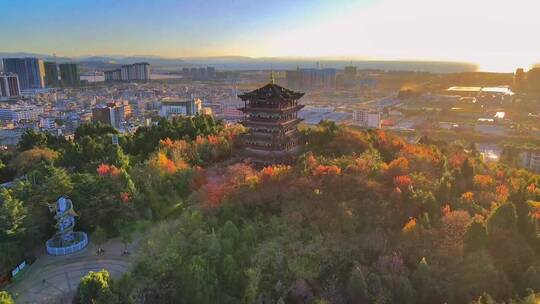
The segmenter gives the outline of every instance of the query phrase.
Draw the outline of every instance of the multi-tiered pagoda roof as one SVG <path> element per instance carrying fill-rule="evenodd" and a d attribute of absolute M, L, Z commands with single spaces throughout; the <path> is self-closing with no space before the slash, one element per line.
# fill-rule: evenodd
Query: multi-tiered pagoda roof
<path fill-rule="evenodd" d="M 248 132 L 243 136 L 243 140 L 246 151 L 255 162 L 268 164 L 273 163 L 284 163 L 289 162 L 297 155 L 300 150 L 299 143 L 299 134 L 297 127 L 301 120 L 296 113 L 304 106 L 298 104 L 298 100 L 305 94 L 287 89 L 272 82 L 264 86 L 255 90 L 239 95 L 239 96 L 245 103 L 244 107 L 238 109 L 245 113 L 245 118 L 241 123 L 248 128 Z"/>
<path fill-rule="evenodd" d="M 270 99 L 289 100 L 293 99 L 297 100 L 304 96 L 304 93 L 296 92 L 280 86 L 274 83 L 270 83 L 262 87 L 246 93 L 239 95 L 242 100 L 253 99 L 265 99 L 272 98 Z"/>

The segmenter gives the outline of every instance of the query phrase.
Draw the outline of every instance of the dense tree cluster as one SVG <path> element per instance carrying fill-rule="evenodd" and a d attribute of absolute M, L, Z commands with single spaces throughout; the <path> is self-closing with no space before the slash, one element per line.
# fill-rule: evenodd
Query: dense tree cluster
<path fill-rule="evenodd" d="M 0 209 L 0 218 L 9 220 L 2 227 L 8 241 L 20 244 L 39 231 L 47 236 L 51 218 L 38 202 L 55 200 L 59 195 L 70 195 L 81 215 L 79 229 L 105 231 L 110 236 L 124 234 L 126 225 L 143 218 L 157 223 L 142 242 L 132 271 L 118 280 L 112 281 L 106 273 L 93 273 L 84 278 L 79 288 L 79 303 L 291 303 L 533 303 L 540 299 L 539 227 L 540 211 L 540 176 L 504 163 L 484 163 L 474 148 L 424 138 L 418 143 L 408 143 L 403 138 L 378 130 L 356 130 L 326 122 L 304 130 L 305 150 L 295 164 L 259 168 L 236 158 L 236 138 L 243 128 L 216 123 L 207 116 L 162 122 L 155 126 L 142 129 L 132 136 L 120 136 L 120 146 L 110 144 L 111 130 L 103 132 L 100 126 L 86 127 L 71 141 L 49 140 L 35 134 L 13 158 L 18 160 L 25 151 L 33 151 L 25 162 L 38 165 L 13 167 L 28 173 L 17 187 L 0 193 L 5 208 Z M 56 152 L 55 157 L 44 157 L 44 148 Z M 88 163 L 72 163 L 72 159 L 86 159 Z"/>
<path fill-rule="evenodd" d="M 152 216 L 153 197 L 148 197 L 144 182 L 152 182 L 157 185 L 169 178 L 171 188 L 161 192 L 165 198 L 169 190 L 176 188 L 176 182 L 184 180 L 186 191 L 190 191 L 191 176 L 197 173 L 180 172 L 174 177 L 159 173 L 163 168 L 157 168 L 158 173 L 154 175 L 151 169 L 154 159 L 159 157 L 161 149 L 158 144 L 148 150 L 149 156 L 145 157 L 131 149 L 134 141 L 150 142 L 154 140 L 161 140 L 165 143 L 172 142 L 169 138 L 183 138 L 174 142 L 178 145 L 184 145 L 199 153 L 182 169 L 191 170 L 191 164 L 207 164 L 230 157 L 235 135 L 242 130 L 232 127 L 226 129 L 207 115 L 170 122 L 163 120 L 156 126 L 145 128 L 134 135 L 122 135 L 110 126 L 98 124 L 86 124 L 79 127 L 72 138 L 68 139 L 30 130 L 23 135 L 16 152 L 1 156 L 0 173 L 5 182 L 16 178 L 13 186 L 0 190 L 0 273 L 5 273 L 25 256 L 25 252 L 31 251 L 36 244 L 41 244 L 54 233 L 53 218 L 45 204 L 53 202 L 61 196 L 70 197 L 79 216 L 76 229 L 91 233 L 99 226 L 109 236 L 118 236 L 123 227 L 141 219 L 161 219 L 157 210 L 157 216 Z M 152 175 L 152 181 L 137 179 L 137 186 L 132 173 L 139 174 L 141 170 Z M 112 136 L 118 136 L 119 144 L 113 144 Z M 161 209 L 171 207 L 157 202 Z"/>
<path fill-rule="evenodd" d="M 10 294 L 5 291 L 0 291 L 0 304 L 13 304 L 15 303 L 12 298 Z"/>
<path fill-rule="evenodd" d="M 388 303 L 500 303 L 514 299 L 511 303 L 525 303 L 539 299 L 533 292 L 540 289 L 538 222 L 540 210 L 539 176 L 501 164 L 485 164 L 474 150 L 454 144 L 413 144 L 381 131 L 358 131 L 324 122 L 315 128 L 305 130 L 307 151 L 294 166 L 272 166 L 257 170 L 244 162 L 205 171 L 182 201 L 186 208 L 172 219 L 154 229 L 143 244 L 140 255 L 130 276 L 129 291 L 123 301 L 138 303 L 158 299 L 164 303 Z M 191 155 L 182 153 L 173 163 L 184 160 L 183 166 L 194 169 Z"/>
<path fill-rule="evenodd" d="M 82 278 L 77 290 L 75 302 L 83 304 L 106 303 L 118 303 L 118 298 L 116 294 L 113 290 L 113 283 L 109 273 L 104 270 L 96 272 L 90 272 Z"/>
<path fill-rule="evenodd" d="M 160 120 L 158 124 L 148 127 L 143 127 L 139 128 L 129 142 L 127 148 L 130 153 L 145 158 L 154 151 L 158 145 L 159 141 L 168 138 L 172 140 L 177 140 L 181 139 L 194 140 L 199 136 L 205 136 L 217 133 L 222 129 L 222 125 L 215 122 L 211 116 L 203 115 L 193 117 L 182 117 L 176 118 L 171 121 L 164 118 Z"/>

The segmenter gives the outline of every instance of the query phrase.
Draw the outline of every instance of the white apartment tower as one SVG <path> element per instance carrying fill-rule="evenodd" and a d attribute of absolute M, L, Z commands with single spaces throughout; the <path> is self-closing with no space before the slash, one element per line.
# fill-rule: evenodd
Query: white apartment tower
<path fill-rule="evenodd" d="M 363 109 L 359 110 L 354 110 L 353 113 L 353 121 L 357 123 L 363 127 L 370 128 L 380 128 L 381 126 L 381 115 L 380 111 L 371 109 Z"/>

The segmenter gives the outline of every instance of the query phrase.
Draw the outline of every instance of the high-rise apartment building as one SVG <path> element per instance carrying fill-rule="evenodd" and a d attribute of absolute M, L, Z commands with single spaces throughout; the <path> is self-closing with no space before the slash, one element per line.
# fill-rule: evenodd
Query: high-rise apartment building
<path fill-rule="evenodd" d="M 357 68 L 354 66 L 348 66 L 344 68 L 344 76 L 343 83 L 346 88 L 351 88 L 355 86 L 356 85 L 357 75 Z"/>
<path fill-rule="evenodd" d="M 59 65 L 60 69 L 60 71 L 61 81 L 64 86 L 78 86 L 80 83 L 80 77 L 79 68 L 78 64 L 70 63 L 64 63 Z"/>
<path fill-rule="evenodd" d="M 28 79 L 25 62 L 23 58 L 4 58 L 3 61 L 4 73 L 11 73 L 17 75 L 18 77 L 20 88 L 21 90 L 28 89 L 29 87 Z"/>
<path fill-rule="evenodd" d="M 361 126 L 367 128 L 380 128 L 381 126 L 381 112 L 375 109 L 361 109 L 359 110 L 354 110 L 352 115 L 353 121 L 357 123 Z"/>
<path fill-rule="evenodd" d="M 47 87 L 51 87 L 56 86 L 59 84 L 59 78 L 58 67 L 56 62 L 44 62 L 45 76 L 45 84 Z"/>
<path fill-rule="evenodd" d="M 291 71 L 286 71 L 286 76 L 287 86 L 296 89 L 302 90 L 319 89 L 335 89 L 336 85 L 336 69 L 330 68 L 321 69 L 317 68 L 318 69 L 299 69 Z"/>
<path fill-rule="evenodd" d="M 214 67 L 208 67 L 204 68 L 203 67 L 199 68 L 183 68 L 183 73 L 184 77 L 190 78 L 194 80 L 211 80 L 216 78 L 216 71 Z"/>
<path fill-rule="evenodd" d="M 540 173 L 540 149 L 529 148 L 531 149 L 526 149 L 522 152 L 521 156 L 522 160 L 522 166 L 526 168 L 531 171 Z"/>
<path fill-rule="evenodd" d="M 216 71 L 214 67 L 207 67 L 206 71 L 207 75 L 207 76 L 209 79 L 213 79 L 216 78 Z"/>
<path fill-rule="evenodd" d="M 0 97 L 6 97 L 8 98 L 12 97 L 16 97 L 20 95 L 20 87 L 18 77 L 16 74 L 4 74 L 0 73 Z"/>
<path fill-rule="evenodd" d="M 28 75 L 28 79 L 29 83 L 31 89 L 40 89 L 45 87 L 45 71 L 44 67 L 43 60 L 36 58 L 24 58 L 25 60 Z"/>
<path fill-rule="evenodd" d="M 132 65 L 133 75 L 133 80 L 139 80 L 146 81 L 150 80 L 150 66 L 148 63 L 142 62 L 144 63 L 136 63 Z"/>
<path fill-rule="evenodd" d="M 535 67 L 531 69 L 526 73 L 527 92 L 536 96 L 540 96 L 540 67 Z"/>
<path fill-rule="evenodd" d="M 18 77 L 21 90 L 32 89 L 37 89 L 44 88 L 45 84 L 45 71 L 43 61 L 37 58 L 27 57 L 29 58 L 4 58 L 3 61 L 4 68 L 4 72 L 16 74 Z"/>
<path fill-rule="evenodd" d="M 123 65 L 120 70 L 121 72 L 121 80 L 123 81 L 127 81 L 131 78 L 129 78 L 130 74 L 130 65 Z"/>
<path fill-rule="evenodd" d="M 136 63 L 127 65 L 123 65 L 120 69 L 105 71 L 105 81 L 109 82 L 114 81 L 146 81 L 150 80 L 150 65 L 144 62 L 142 63 Z"/>
<path fill-rule="evenodd" d="M 105 71 L 104 73 L 106 83 L 107 82 L 121 81 L 122 80 L 121 75 L 121 69 L 116 69 L 114 70 Z"/>

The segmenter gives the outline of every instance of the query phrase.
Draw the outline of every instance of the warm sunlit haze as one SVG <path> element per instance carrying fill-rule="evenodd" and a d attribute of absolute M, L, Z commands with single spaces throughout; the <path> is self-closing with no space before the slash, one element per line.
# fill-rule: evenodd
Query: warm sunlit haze
<path fill-rule="evenodd" d="M 77 304 L 143 304 L 166 303 L 213 304 L 540 304 L 540 0 L 0 0 L 0 304 L 68 303 Z"/>
<path fill-rule="evenodd" d="M 0 10 L 3 16 L 0 20 L 1 52 L 13 52 L 20 51 L 68 56 L 91 55 L 151 55 L 175 58 L 201 56 L 300 57 L 318 57 L 348 59 L 463 61 L 477 64 L 484 71 L 511 72 L 517 67 L 527 68 L 540 61 L 540 20 L 537 16 L 540 6 L 537 0 L 506 1 L 502 0 L 408 0 L 304 1 L 220 1 L 86 1 L 16 1 L 0 0 Z"/>

